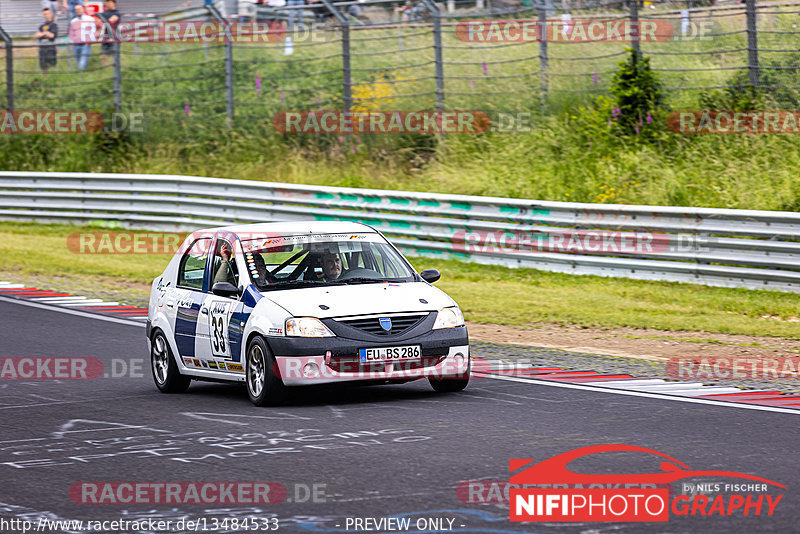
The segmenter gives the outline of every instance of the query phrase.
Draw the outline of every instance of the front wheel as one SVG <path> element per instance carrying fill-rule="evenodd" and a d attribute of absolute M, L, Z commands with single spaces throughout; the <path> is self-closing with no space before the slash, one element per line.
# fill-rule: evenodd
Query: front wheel
<path fill-rule="evenodd" d="M 274 358 L 263 339 L 258 335 L 248 344 L 246 363 L 246 386 L 249 398 L 254 405 L 263 406 L 276 404 L 284 400 L 286 393 L 286 388 L 280 378 L 275 374 L 276 367 Z"/>
<path fill-rule="evenodd" d="M 436 378 L 430 377 L 429 382 L 433 389 L 438 392 L 455 392 L 460 391 L 466 388 L 470 379 L 470 366 L 463 374 L 452 376 L 445 376 L 441 378 Z"/>
<path fill-rule="evenodd" d="M 164 334 L 161 330 L 157 330 L 153 336 L 151 342 L 151 367 L 155 384 L 160 391 L 164 393 L 179 393 L 187 390 L 191 381 L 190 377 L 181 375 L 172 354 L 166 338 Z"/>

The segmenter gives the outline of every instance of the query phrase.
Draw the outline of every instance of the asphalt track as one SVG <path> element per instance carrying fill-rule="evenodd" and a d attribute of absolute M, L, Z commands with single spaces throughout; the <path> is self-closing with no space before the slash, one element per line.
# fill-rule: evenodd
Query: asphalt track
<path fill-rule="evenodd" d="M 213 519 L 254 517 L 279 518 L 280 532 L 357 532 L 346 528 L 348 518 L 407 517 L 413 519 L 453 519 L 452 532 L 793 532 L 800 521 L 800 463 L 797 458 L 798 420 L 795 415 L 554 387 L 488 378 L 473 381 L 464 393 L 435 394 L 424 381 L 401 385 L 297 390 L 285 406 L 264 409 L 251 406 L 242 387 L 196 382 L 185 395 L 162 395 L 152 385 L 143 326 L 101 320 L 0 300 L 0 357 L 84 356 L 102 359 L 108 372 L 124 375 L 90 380 L 0 380 L 0 415 L 3 421 L 0 442 L 0 519 L 70 519 L 205 518 L 209 529 Z M 507 481 L 509 458 L 545 459 L 576 448 L 611 443 L 636 445 L 661 451 L 699 470 L 722 470 L 749 473 L 787 485 L 774 516 L 723 517 L 671 516 L 669 523 L 509 523 L 507 503 L 464 503 L 455 490 L 463 480 Z M 70 499 L 69 488 L 78 481 L 275 481 L 288 488 L 287 500 L 278 504 L 206 506 L 197 504 L 165 505 L 77 504 Z M 640 473 L 659 471 L 658 459 L 638 453 L 613 453 L 574 466 L 587 472 Z M 318 498 L 306 498 L 314 486 Z"/>

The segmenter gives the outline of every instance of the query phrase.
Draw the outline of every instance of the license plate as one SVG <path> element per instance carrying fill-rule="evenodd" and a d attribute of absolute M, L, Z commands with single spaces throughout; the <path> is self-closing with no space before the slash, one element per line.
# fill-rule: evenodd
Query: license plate
<path fill-rule="evenodd" d="M 400 347 L 387 347 L 360 349 L 360 360 L 362 363 L 371 362 L 388 361 L 409 360 L 419 359 L 422 356 L 420 346 L 402 346 Z"/>

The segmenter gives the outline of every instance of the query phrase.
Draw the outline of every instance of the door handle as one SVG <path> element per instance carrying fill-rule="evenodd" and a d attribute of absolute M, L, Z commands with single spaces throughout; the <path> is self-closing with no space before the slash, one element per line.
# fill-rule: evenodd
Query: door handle
<path fill-rule="evenodd" d="M 208 309 L 206 308 L 201 308 L 200 312 L 202 313 L 200 314 L 208 315 Z"/>
<path fill-rule="evenodd" d="M 173 308 L 174 306 L 174 302 L 172 301 L 168 301 L 167 300 L 166 305 L 169 308 Z"/>

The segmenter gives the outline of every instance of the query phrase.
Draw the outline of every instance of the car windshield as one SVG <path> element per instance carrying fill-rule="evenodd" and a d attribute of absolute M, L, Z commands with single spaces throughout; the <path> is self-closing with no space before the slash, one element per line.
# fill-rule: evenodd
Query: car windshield
<path fill-rule="evenodd" d="M 380 235 L 373 233 L 354 234 L 305 235 L 272 237 L 268 236 L 255 239 L 243 240 L 242 244 L 249 273 L 256 287 L 261 290 L 322 285 L 332 285 L 415 281 L 415 276 L 402 257 Z"/>

